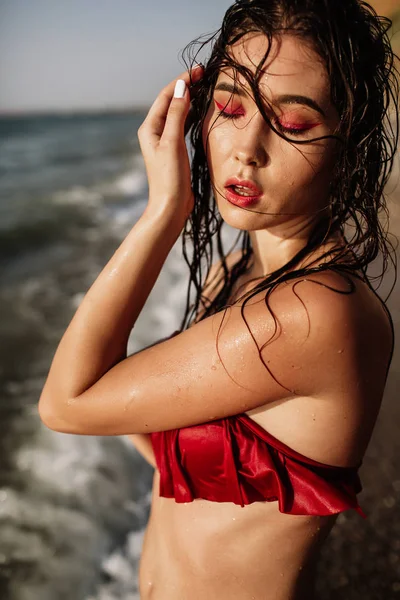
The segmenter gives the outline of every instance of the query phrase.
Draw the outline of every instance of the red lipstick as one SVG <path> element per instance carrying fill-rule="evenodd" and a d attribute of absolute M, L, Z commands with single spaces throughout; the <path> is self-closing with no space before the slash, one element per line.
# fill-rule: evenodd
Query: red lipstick
<path fill-rule="evenodd" d="M 241 180 L 235 177 L 232 177 L 225 182 L 225 195 L 227 200 L 231 203 L 241 207 L 246 207 L 251 205 L 258 201 L 262 197 L 263 193 L 261 189 L 253 182 L 249 180 Z"/>

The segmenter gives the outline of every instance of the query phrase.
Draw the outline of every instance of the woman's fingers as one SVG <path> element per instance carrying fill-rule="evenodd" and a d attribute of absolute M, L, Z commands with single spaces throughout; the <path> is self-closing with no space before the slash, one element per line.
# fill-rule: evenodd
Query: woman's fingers
<path fill-rule="evenodd" d="M 162 135 L 163 140 L 167 141 L 171 141 L 179 137 L 183 139 L 184 133 L 184 126 L 190 106 L 190 95 L 186 84 L 183 79 L 178 79 L 175 85 L 173 98 L 171 99 L 165 122 L 164 129 Z"/>
<path fill-rule="evenodd" d="M 184 129 L 190 106 L 190 94 L 189 85 L 191 81 L 194 85 L 202 77 L 203 68 L 199 67 L 190 73 L 186 72 L 163 89 L 160 93 L 150 110 L 138 133 L 139 141 L 147 172 L 149 187 L 149 200 L 146 209 L 147 213 L 170 220 L 182 227 L 193 209 L 194 198 L 191 183 L 191 174 L 190 163 L 184 136 Z"/>
<path fill-rule="evenodd" d="M 190 84 L 191 80 L 194 84 L 200 79 L 203 74 L 203 67 L 200 65 L 190 71 L 183 72 L 178 78 L 174 80 L 163 89 L 158 96 L 150 109 L 146 118 L 142 125 L 142 129 L 147 129 L 151 141 L 155 142 L 159 140 L 163 134 L 167 117 L 171 104 L 183 104 L 178 102 L 172 102 L 177 81 L 183 81 L 186 85 L 186 89 Z M 184 104 L 190 99 L 188 90 L 187 88 L 184 97 L 175 100 L 184 100 Z M 176 117 L 180 112 L 181 106 L 175 109 Z"/>
<path fill-rule="evenodd" d="M 169 96 L 163 90 L 158 96 L 151 107 L 146 118 L 141 126 L 140 130 L 144 131 L 148 131 L 149 141 L 153 143 L 159 141 L 163 132 L 166 118 L 171 100 Z"/>

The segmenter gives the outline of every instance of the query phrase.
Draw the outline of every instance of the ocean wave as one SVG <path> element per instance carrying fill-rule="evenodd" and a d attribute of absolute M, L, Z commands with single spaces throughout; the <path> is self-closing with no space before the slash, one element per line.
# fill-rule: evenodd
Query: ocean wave
<path fill-rule="evenodd" d="M 137 220 L 144 208 L 147 196 L 147 181 L 143 165 L 137 158 L 133 157 L 131 168 L 104 182 L 96 183 L 92 186 L 74 185 L 68 188 L 57 190 L 44 197 L 19 199 L 19 211 L 9 214 L 5 213 L 3 223 L 7 223 L 0 238 L 0 262 L 8 261 L 27 252 L 34 252 L 46 246 L 63 241 L 75 242 L 79 236 L 86 237 L 85 230 L 91 230 L 101 222 L 107 222 L 111 232 L 122 233 Z"/>
<path fill-rule="evenodd" d="M 44 247 L 54 244 L 58 244 L 63 241 L 75 241 L 80 231 L 92 227 L 95 222 L 95 217 L 87 211 L 71 211 L 66 206 L 64 210 L 54 211 L 47 214 L 42 214 L 33 219 L 28 215 L 21 219 L 11 227 L 1 232 L 0 241 L 0 264 L 7 264 L 15 258 L 27 253 L 34 253 L 41 250 Z"/>
<path fill-rule="evenodd" d="M 52 203 L 60 205 L 82 205 L 86 207 L 100 207 L 103 201 L 103 195 L 95 189 L 81 186 L 73 186 L 71 189 L 55 192 L 52 197 Z"/>
<path fill-rule="evenodd" d="M 119 174 L 109 181 L 101 184 L 96 187 L 97 190 L 105 196 L 115 197 L 122 196 L 137 197 L 144 194 L 147 190 L 147 180 L 144 163 L 141 155 L 133 155 L 131 162 L 131 168 Z"/>

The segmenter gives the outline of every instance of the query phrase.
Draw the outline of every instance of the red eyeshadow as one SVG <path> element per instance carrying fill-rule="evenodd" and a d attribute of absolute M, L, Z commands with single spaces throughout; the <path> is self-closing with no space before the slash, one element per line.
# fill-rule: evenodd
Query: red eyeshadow
<path fill-rule="evenodd" d="M 280 125 L 285 128 L 290 129 L 301 131 L 304 131 L 312 129 L 320 125 L 320 123 L 310 124 L 312 123 L 302 124 L 284 122 L 280 121 Z"/>
<path fill-rule="evenodd" d="M 221 104 L 214 100 L 215 103 L 218 109 L 228 114 L 243 115 L 244 113 L 244 109 L 239 104 L 236 109 L 232 107 L 232 102 L 229 102 L 225 104 Z"/>

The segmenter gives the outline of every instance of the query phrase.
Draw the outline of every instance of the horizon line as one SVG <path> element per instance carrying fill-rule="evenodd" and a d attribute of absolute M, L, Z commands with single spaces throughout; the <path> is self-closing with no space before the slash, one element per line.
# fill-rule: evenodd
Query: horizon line
<path fill-rule="evenodd" d="M 26 109 L 0 109 L 0 118 L 11 118 L 16 117 L 57 115 L 64 116 L 84 114 L 119 114 L 140 112 L 149 111 L 150 105 L 136 105 L 134 106 L 109 107 L 105 108 L 97 107 L 90 108 L 86 107 L 78 108 L 48 108 Z"/>

